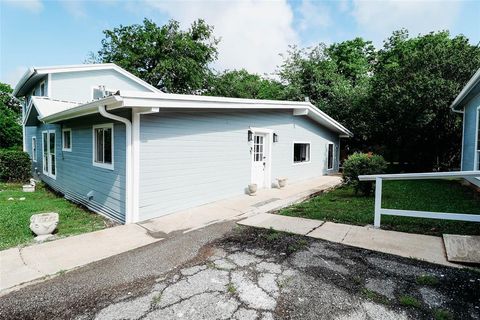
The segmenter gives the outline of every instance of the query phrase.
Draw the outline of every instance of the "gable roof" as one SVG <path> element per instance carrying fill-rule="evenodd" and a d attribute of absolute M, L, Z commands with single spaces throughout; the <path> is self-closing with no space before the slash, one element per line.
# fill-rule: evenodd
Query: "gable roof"
<path fill-rule="evenodd" d="M 91 64 L 69 65 L 50 67 L 32 67 L 27 70 L 17 84 L 13 92 L 13 96 L 20 97 L 25 95 L 31 84 L 35 83 L 48 74 L 68 72 L 77 72 L 97 70 L 114 70 L 143 86 L 153 92 L 157 93 L 161 93 L 163 92 L 113 63 L 104 63 L 100 64 Z"/>
<path fill-rule="evenodd" d="M 480 89 L 480 67 L 476 72 L 463 88 L 461 91 L 450 106 L 452 110 L 460 110 L 462 109 L 464 104 L 463 105 L 464 100 L 468 97 L 470 93 L 474 91 L 476 87 L 477 88 Z"/>
<path fill-rule="evenodd" d="M 40 121 L 52 123 L 65 120 L 98 112 L 98 106 L 107 106 L 108 110 L 112 110 L 122 108 L 148 108 L 157 110 L 164 109 L 225 109 L 248 110 L 270 109 L 277 110 L 292 110 L 294 115 L 302 116 L 306 116 L 316 122 L 345 137 L 354 136 L 349 130 L 329 116 L 317 108 L 309 102 L 279 101 L 275 100 L 244 99 L 236 98 L 205 96 L 188 95 L 178 94 L 134 92 L 130 91 L 118 91 L 115 95 L 94 101 L 71 108 L 43 117 L 39 117 Z"/>

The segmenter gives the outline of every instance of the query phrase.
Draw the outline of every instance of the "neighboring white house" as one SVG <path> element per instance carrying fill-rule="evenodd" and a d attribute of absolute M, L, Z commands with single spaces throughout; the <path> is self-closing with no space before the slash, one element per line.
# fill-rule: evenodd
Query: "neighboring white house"
<path fill-rule="evenodd" d="M 463 115 L 462 149 L 461 154 L 461 171 L 467 171 L 480 170 L 480 68 L 468 82 L 451 105 L 452 110 Z M 469 181 L 480 187 L 480 180 L 477 178 L 468 178 Z"/>
<path fill-rule="evenodd" d="M 15 88 L 14 96 L 25 97 L 24 116 L 24 148 L 31 156 L 35 173 L 46 183 L 69 199 L 120 222 L 128 223 L 149 219 L 184 209 L 244 193 L 249 184 L 255 183 L 261 188 L 275 187 L 277 177 L 284 177 L 292 182 L 338 172 L 340 138 L 352 136 L 350 131 L 308 102 L 273 101 L 172 94 L 166 94 L 113 64 L 94 64 L 29 69 Z"/>

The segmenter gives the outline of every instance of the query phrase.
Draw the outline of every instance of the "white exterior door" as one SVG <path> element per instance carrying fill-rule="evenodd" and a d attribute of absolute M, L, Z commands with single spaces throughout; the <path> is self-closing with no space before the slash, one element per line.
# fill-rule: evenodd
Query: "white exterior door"
<path fill-rule="evenodd" d="M 253 141 L 253 149 L 252 156 L 253 154 L 252 171 L 252 183 L 257 184 L 257 188 L 265 188 L 266 178 L 265 180 L 266 172 L 267 158 L 268 154 L 267 153 L 267 134 L 261 134 L 255 133 Z"/>

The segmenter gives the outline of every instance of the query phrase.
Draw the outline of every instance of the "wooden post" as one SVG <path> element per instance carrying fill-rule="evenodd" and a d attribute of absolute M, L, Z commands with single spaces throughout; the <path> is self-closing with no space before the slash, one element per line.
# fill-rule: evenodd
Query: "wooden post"
<path fill-rule="evenodd" d="M 376 228 L 380 228 L 381 220 L 381 210 L 382 190 L 382 178 L 376 177 L 375 182 L 375 206 L 374 227 Z"/>

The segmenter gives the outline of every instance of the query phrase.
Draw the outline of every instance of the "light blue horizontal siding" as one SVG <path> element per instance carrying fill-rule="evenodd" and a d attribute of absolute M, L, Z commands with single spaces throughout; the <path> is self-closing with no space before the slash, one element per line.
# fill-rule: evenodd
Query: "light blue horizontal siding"
<path fill-rule="evenodd" d="M 31 140 L 32 134 L 37 136 L 37 161 L 36 165 L 38 176 L 46 183 L 54 189 L 62 193 L 68 199 L 81 204 L 93 211 L 109 217 L 119 222 L 125 222 L 125 125 L 97 115 L 93 115 L 65 122 L 60 125 L 44 124 L 34 127 L 27 127 L 27 142 Z M 93 166 L 92 162 L 93 124 L 114 123 L 114 170 L 110 170 Z M 42 143 L 42 131 L 55 129 L 56 135 L 56 143 L 57 173 L 55 180 L 43 174 Z M 72 152 L 62 151 L 62 128 L 70 128 L 72 132 Z M 91 191 L 95 192 L 93 199 L 89 200 L 86 195 Z M 27 144 L 27 151 L 31 154 L 31 146 Z"/>
<path fill-rule="evenodd" d="M 141 116 L 140 179 L 140 219 L 143 220 L 244 193 L 251 179 L 251 164 L 250 145 L 246 138 L 249 127 L 255 127 L 271 129 L 278 134 L 279 142 L 272 144 L 272 184 L 276 177 L 286 177 L 292 182 L 320 176 L 328 173 L 326 163 L 327 146 L 329 142 L 334 143 L 337 152 L 339 140 L 338 135 L 322 127 L 303 116 L 297 117 L 292 115 L 292 111 L 250 111 L 166 112 Z M 293 141 L 311 141 L 311 163 L 293 165 Z M 336 160 L 333 172 L 338 171 L 338 161 Z M 334 158 L 338 159 L 338 151 Z"/>
<path fill-rule="evenodd" d="M 151 92 L 151 90 L 146 88 L 142 85 L 123 75 L 114 70 L 92 70 L 88 71 L 53 73 L 51 76 L 51 98 L 70 101 L 84 102 L 93 100 L 92 97 L 93 88 L 98 88 L 98 86 L 103 85 L 108 89 L 113 90 L 123 90 L 132 91 Z"/>
<path fill-rule="evenodd" d="M 465 107 L 464 124 L 463 139 L 462 170 L 467 171 L 478 169 L 479 168 L 475 168 L 475 164 L 476 142 L 478 133 L 477 130 L 477 116 L 478 110 L 480 106 L 480 94 L 478 94 L 469 101 Z M 480 180 L 471 178 L 469 181 L 476 185 L 480 187 Z"/>
<path fill-rule="evenodd" d="M 464 118 L 463 146 L 462 169 L 466 171 L 474 170 L 474 163 L 477 134 L 476 130 L 477 126 L 477 111 L 480 106 L 480 94 L 479 94 L 469 101 L 464 110 L 465 113 Z"/>

